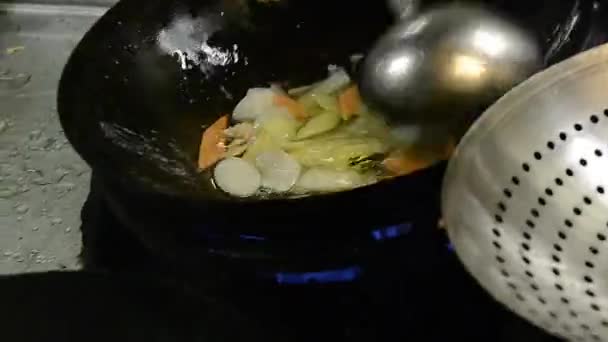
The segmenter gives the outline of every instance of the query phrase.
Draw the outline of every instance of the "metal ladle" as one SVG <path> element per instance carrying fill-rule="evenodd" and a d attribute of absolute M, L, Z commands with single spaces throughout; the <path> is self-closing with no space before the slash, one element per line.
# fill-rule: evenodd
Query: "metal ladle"
<path fill-rule="evenodd" d="M 418 0 L 389 0 L 389 6 L 399 18 L 398 23 L 380 38 L 365 59 L 361 68 L 360 85 L 363 98 L 386 115 L 389 120 L 395 123 L 435 123 L 458 122 L 478 113 L 513 87 L 540 69 L 542 65 L 541 48 L 530 34 L 507 19 L 479 6 L 460 4 L 442 5 L 416 16 Z"/>

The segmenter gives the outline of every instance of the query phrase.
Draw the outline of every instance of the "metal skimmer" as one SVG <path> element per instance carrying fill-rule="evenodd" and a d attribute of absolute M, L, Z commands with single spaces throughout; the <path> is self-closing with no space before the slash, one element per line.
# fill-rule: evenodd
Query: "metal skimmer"
<path fill-rule="evenodd" d="M 511 91 L 487 110 L 466 134 L 448 168 L 445 180 L 442 202 L 445 221 L 457 253 L 467 268 L 494 297 L 518 314 L 555 335 L 574 341 L 608 341 L 608 45 L 603 45 L 573 57 L 534 76 Z"/>

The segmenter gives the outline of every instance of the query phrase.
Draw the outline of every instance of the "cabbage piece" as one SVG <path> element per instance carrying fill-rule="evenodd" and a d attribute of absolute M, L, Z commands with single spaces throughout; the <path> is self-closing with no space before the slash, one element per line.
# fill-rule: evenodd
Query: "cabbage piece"
<path fill-rule="evenodd" d="M 290 140 L 296 137 L 298 129 L 302 124 L 294 118 L 285 108 L 276 108 L 272 111 L 259 117 L 256 121 L 254 126 L 258 131 L 263 130 L 269 134 L 278 141 Z"/>
<path fill-rule="evenodd" d="M 388 146 L 379 139 L 367 137 L 350 137 L 335 135 L 337 136 L 323 137 L 283 145 L 287 152 L 291 154 L 299 163 L 306 167 L 323 167 L 338 170 L 348 170 L 353 164 L 353 162 L 379 154 L 383 154 L 387 152 Z"/>
<path fill-rule="evenodd" d="M 265 152 L 271 151 L 275 151 L 280 150 L 280 143 L 279 145 L 267 131 L 260 130 L 253 141 L 243 156 L 243 160 L 244 159 L 251 163 L 255 163 L 257 156 Z"/>
<path fill-rule="evenodd" d="M 302 175 L 296 185 L 297 190 L 301 191 L 318 192 L 332 192 L 352 189 L 374 183 L 377 179 L 369 175 L 364 175 L 352 170 L 339 171 L 323 168 L 311 168 Z"/>
<path fill-rule="evenodd" d="M 332 95 L 345 88 L 351 83 L 351 79 L 344 69 L 338 68 L 329 74 L 331 75 L 326 79 L 313 85 L 311 89 L 298 99 L 298 102 L 302 104 L 307 109 L 317 106 L 319 106 L 319 101 L 325 105 L 331 105 L 328 99 L 328 95 Z"/>
<path fill-rule="evenodd" d="M 276 90 L 272 88 L 250 88 L 245 97 L 238 103 L 233 112 L 232 119 L 239 122 L 246 121 L 252 121 L 256 120 L 262 116 L 276 111 L 282 109 L 274 105 L 274 98 L 277 94 Z"/>
<path fill-rule="evenodd" d="M 342 121 L 340 115 L 336 112 L 326 111 L 310 119 L 297 133 L 297 139 L 305 139 L 328 132 L 336 128 Z"/>

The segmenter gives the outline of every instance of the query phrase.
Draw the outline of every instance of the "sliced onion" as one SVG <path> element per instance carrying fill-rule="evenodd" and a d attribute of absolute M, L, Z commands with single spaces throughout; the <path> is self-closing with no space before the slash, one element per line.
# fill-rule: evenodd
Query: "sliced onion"
<path fill-rule="evenodd" d="M 214 170 L 214 180 L 216 185 L 222 190 L 231 195 L 239 197 L 248 197 L 253 195 L 257 192 L 261 185 L 261 176 L 258 170 L 252 165 L 243 159 L 231 157 L 223 160 L 218 163 Z"/>
<path fill-rule="evenodd" d="M 256 161 L 256 165 L 262 176 L 262 186 L 276 192 L 287 192 L 295 185 L 299 178 L 301 170 L 300 164 L 291 156 L 283 151 L 279 150 L 275 151 L 265 152 L 257 156 Z"/>

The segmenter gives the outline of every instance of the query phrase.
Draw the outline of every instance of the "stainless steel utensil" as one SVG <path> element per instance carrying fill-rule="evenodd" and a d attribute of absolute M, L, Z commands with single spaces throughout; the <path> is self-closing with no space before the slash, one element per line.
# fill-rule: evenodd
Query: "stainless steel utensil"
<path fill-rule="evenodd" d="M 477 6 L 453 4 L 436 8 L 414 17 L 418 1 L 407 0 L 390 0 L 389 5 L 402 19 L 380 39 L 365 59 L 362 69 L 360 84 L 363 97 L 397 122 L 412 122 L 425 121 L 444 122 L 478 111 L 481 106 L 489 105 L 516 84 L 522 81 L 541 67 L 542 59 L 538 44 L 529 34 L 503 17 Z"/>
<path fill-rule="evenodd" d="M 495 298 L 526 319 L 554 334 L 574 341 L 608 341 L 608 195 L 608 45 L 603 45 L 558 64 L 534 76 L 509 92 L 485 112 L 464 137 L 449 165 L 445 179 L 442 202 L 444 216 L 448 231 L 457 253 L 467 268 Z"/>

